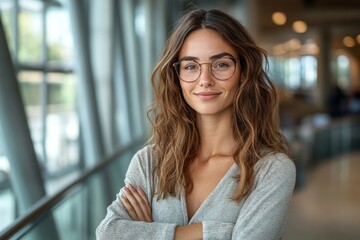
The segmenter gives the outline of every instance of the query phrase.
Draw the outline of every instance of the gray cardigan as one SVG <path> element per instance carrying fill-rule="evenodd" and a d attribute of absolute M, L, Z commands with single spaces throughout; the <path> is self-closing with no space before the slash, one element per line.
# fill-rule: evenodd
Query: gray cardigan
<path fill-rule="evenodd" d="M 287 212 L 291 199 L 295 182 L 295 168 L 293 162 L 285 155 L 281 153 L 269 155 L 259 160 L 255 166 L 256 176 L 253 191 L 248 197 L 238 202 L 233 201 L 229 199 L 238 185 L 234 178 L 239 172 L 238 166 L 234 163 L 213 191 L 203 203 L 191 219 L 188 219 L 187 213 L 185 193 L 182 193 L 180 197 L 168 197 L 157 201 L 157 196 L 151 196 L 153 186 L 151 180 L 155 159 L 151 156 L 149 147 L 145 147 L 134 155 L 126 174 L 125 185 L 130 184 L 141 187 L 147 195 L 152 208 L 152 214 L 154 222 L 150 223 L 137 221 L 132 221 L 118 198 L 122 193 L 122 188 L 115 200 L 107 209 L 107 214 L 96 230 L 97 239 L 144 239 L 148 240 L 173 239 L 176 226 L 203 222 L 203 239 L 222 239 L 238 239 L 245 240 L 280 239 L 285 229 Z"/>

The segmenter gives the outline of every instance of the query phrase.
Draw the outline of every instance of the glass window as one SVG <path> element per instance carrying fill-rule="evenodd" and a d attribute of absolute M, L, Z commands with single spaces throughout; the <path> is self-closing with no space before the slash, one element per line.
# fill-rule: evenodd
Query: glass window
<path fill-rule="evenodd" d="M 54 7 L 50 7 L 47 12 L 46 19 L 46 30 L 47 36 L 46 36 L 48 48 L 48 64 L 51 66 L 56 66 L 60 65 L 73 66 L 73 50 L 72 52 L 73 45 L 68 12 L 64 8 Z"/>
<path fill-rule="evenodd" d="M 15 201 L 13 193 L 11 188 L 10 181 L 10 167 L 9 162 L 6 156 L 5 157 L 4 146 L 1 139 L 3 139 L 1 129 L 0 130 L 0 216 L 1 214 L 0 221 L 0 231 L 7 226 L 12 223 L 15 218 Z"/>
<path fill-rule="evenodd" d="M 48 73 L 49 104 L 48 102 L 48 114 L 46 118 L 46 142 L 47 164 L 47 170 L 50 172 L 54 172 L 62 168 L 75 165 L 79 163 L 79 148 L 78 144 L 79 134 L 79 122 L 76 110 L 76 94 L 75 89 L 76 89 L 74 76 L 72 74 L 56 73 Z"/>
<path fill-rule="evenodd" d="M 73 74 L 59 73 L 48 73 L 49 106 L 56 106 L 61 109 L 68 109 L 75 110 L 76 86 L 74 76 Z"/>
<path fill-rule="evenodd" d="M 41 1 L 29 0 L 21 0 L 19 3 L 20 8 L 19 17 L 19 54 L 18 58 L 20 63 L 40 64 L 42 59 L 43 49 L 42 47 L 43 43 L 43 37 L 42 39 L 43 29 L 42 12 L 43 4 Z"/>
<path fill-rule="evenodd" d="M 13 222 L 16 216 L 15 215 L 15 211 L 16 207 L 15 204 L 15 200 L 12 188 L 9 185 L 9 181 L 2 181 L 2 183 L 0 179 L 0 211 L 1 215 L 0 222 L 0 231 L 1 231 L 8 226 Z M 7 167 L 7 160 L 4 156 L 0 155 L 0 162 L 1 166 L 0 167 L 4 167 L 4 162 Z M 8 178 L 8 173 L 6 173 L 5 177 Z M 4 174 L 1 169 L 0 174 Z M 0 177 L 4 177 L 4 175 L 3 176 Z"/>
<path fill-rule="evenodd" d="M 283 58 L 279 58 L 269 57 L 269 73 L 271 77 L 271 78 L 276 84 L 280 86 L 284 86 L 284 60 Z"/>
<path fill-rule="evenodd" d="M 37 155 L 40 159 L 44 159 L 42 152 L 43 152 L 42 147 L 43 140 L 42 133 L 43 129 L 42 118 L 41 102 L 42 90 L 43 73 L 39 71 L 21 71 L 18 75 L 18 79 L 20 84 L 20 88 L 22 96 L 26 111 L 30 130 L 34 146 Z"/>
<path fill-rule="evenodd" d="M 41 81 L 42 83 L 43 76 L 42 72 L 38 71 L 21 71 L 18 75 L 18 79 L 20 84 L 20 88 L 25 107 L 28 109 L 27 107 L 33 107 L 40 106 L 41 104 Z M 33 110 L 32 112 L 27 112 L 31 118 L 34 114 Z M 40 115 L 40 112 L 37 112 L 37 115 Z"/>
<path fill-rule="evenodd" d="M 15 44 L 13 32 L 11 30 L 11 26 L 15 25 L 14 24 L 12 16 L 13 12 L 14 5 L 12 0 L 0 0 L 0 10 L 1 14 L 0 15 L 4 28 L 5 34 L 7 38 L 7 43 L 9 46 L 11 52 L 13 53 L 14 51 L 14 42 Z"/>
<path fill-rule="evenodd" d="M 337 79 L 338 86 L 342 89 L 348 89 L 350 85 L 350 62 L 347 56 L 343 55 L 339 55 L 336 59 Z"/>
<path fill-rule="evenodd" d="M 269 71 L 272 77 L 277 85 L 282 86 L 288 89 L 311 89 L 315 88 L 317 80 L 317 60 L 315 56 L 307 55 L 303 56 L 289 58 L 281 57 L 273 57 L 269 58 Z"/>
<path fill-rule="evenodd" d="M 136 6 L 135 13 L 135 31 L 137 35 L 137 37 L 142 38 L 145 36 L 145 17 L 144 8 L 143 4 L 139 4 Z"/>
<path fill-rule="evenodd" d="M 302 70 L 303 88 L 315 88 L 317 79 L 317 59 L 313 56 L 304 56 L 301 58 Z"/>
<path fill-rule="evenodd" d="M 289 58 L 291 59 L 287 59 L 285 66 L 285 84 L 290 88 L 295 89 L 300 87 L 301 81 L 301 66 L 300 62 L 298 58 Z"/>
<path fill-rule="evenodd" d="M 51 186 L 46 190 L 50 193 L 59 189 L 67 179 L 73 178 L 79 165 L 79 122 L 76 105 L 76 80 L 73 72 L 73 48 L 68 9 L 64 7 L 67 0 L 55 1 L 23 0 L 0 0 L 0 15 L 11 52 L 18 81 L 36 154 L 42 169 L 45 173 L 46 186 Z M 0 232 L 16 218 L 16 203 L 9 176 L 10 170 L 9 162 L 4 153 L 4 147 L 0 142 Z M 61 179 L 55 181 L 54 176 L 61 171 Z M 3 135 L 0 131 L 0 140 Z"/>

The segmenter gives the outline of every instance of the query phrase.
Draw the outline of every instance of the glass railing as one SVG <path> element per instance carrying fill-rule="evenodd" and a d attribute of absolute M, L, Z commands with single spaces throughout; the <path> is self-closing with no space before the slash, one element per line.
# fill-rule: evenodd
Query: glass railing
<path fill-rule="evenodd" d="M 32 239 L 36 240 L 47 239 L 60 239 L 69 240 L 74 239 L 78 240 L 83 239 L 95 239 L 95 230 L 101 221 L 105 216 L 107 206 L 115 199 L 115 195 L 124 184 L 124 178 L 129 162 L 136 151 L 141 148 L 142 141 L 140 140 L 121 150 L 117 155 L 104 161 L 97 166 L 87 172 L 53 196 L 43 199 L 34 208 L 29 210 L 22 218 L 17 220 L 0 234 L 0 239 Z"/>

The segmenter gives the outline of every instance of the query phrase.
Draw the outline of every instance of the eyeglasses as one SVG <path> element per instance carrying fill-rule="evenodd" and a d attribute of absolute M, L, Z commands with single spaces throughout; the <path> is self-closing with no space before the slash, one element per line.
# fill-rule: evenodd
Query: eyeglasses
<path fill-rule="evenodd" d="M 218 80 L 223 81 L 227 80 L 233 76 L 235 72 L 237 59 L 230 56 L 226 56 L 216 59 L 215 59 L 208 63 L 201 63 L 201 64 L 194 60 L 182 60 L 174 63 L 173 66 L 175 69 L 178 76 L 182 81 L 187 82 L 194 82 L 200 77 L 201 73 L 201 65 L 205 64 L 209 64 L 209 70 L 212 75 Z"/>

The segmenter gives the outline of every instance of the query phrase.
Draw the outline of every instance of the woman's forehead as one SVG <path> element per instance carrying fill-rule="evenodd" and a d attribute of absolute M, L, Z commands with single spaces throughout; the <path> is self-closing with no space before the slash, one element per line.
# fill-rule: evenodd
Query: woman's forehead
<path fill-rule="evenodd" d="M 223 53 L 228 53 L 233 56 L 236 56 L 236 52 L 230 44 L 224 40 L 222 36 L 216 31 L 212 29 L 205 29 L 196 30 L 189 34 L 186 38 L 180 50 L 179 55 L 179 59 L 186 57 L 194 57 L 200 59 L 209 59 L 216 55 Z"/>

